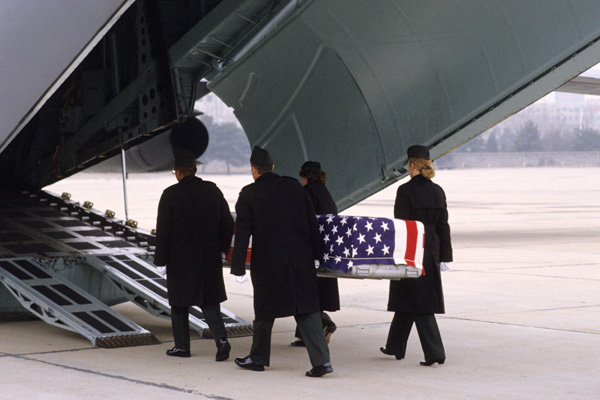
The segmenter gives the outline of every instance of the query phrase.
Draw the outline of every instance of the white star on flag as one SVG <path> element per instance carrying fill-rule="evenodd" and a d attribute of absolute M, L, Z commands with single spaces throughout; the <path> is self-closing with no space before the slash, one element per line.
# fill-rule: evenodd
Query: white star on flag
<path fill-rule="evenodd" d="M 361 234 L 359 234 L 358 239 L 358 240 L 360 243 L 364 243 L 365 241 L 365 235 Z"/>
<path fill-rule="evenodd" d="M 383 254 L 385 255 L 389 254 L 389 246 L 384 245 L 382 249 Z"/>
<path fill-rule="evenodd" d="M 322 266 L 347 272 L 350 267 L 361 265 L 408 265 L 422 267 L 424 228 L 421 222 L 382 218 L 327 215 L 317 215 L 324 253 Z"/>

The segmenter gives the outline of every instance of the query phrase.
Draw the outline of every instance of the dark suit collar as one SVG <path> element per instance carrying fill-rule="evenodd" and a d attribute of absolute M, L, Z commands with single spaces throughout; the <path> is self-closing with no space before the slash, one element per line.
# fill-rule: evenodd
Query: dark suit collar
<path fill-rule="evenodd" d="M 273 172 L 267 172 L 258 177 L 255 182 L 257 182 L 269 180 L 274 179 L 279 177 L 279 175 L 278 175 Z"/>
<path fill-rule="evenodd" d="M 306 186 L 304 187 L 315 186 L 326 186 L 322 184 L 322 183 L 314 181 L 308 181 Z"/>
<path fill-rule="evenodd" d="M 194 181 L 194 179 L 200 179 L 201 181 L 201 178 L 199 178 L 194 175 L 188 175 L 180 180 L 179 183 L 188 183 Z"/>

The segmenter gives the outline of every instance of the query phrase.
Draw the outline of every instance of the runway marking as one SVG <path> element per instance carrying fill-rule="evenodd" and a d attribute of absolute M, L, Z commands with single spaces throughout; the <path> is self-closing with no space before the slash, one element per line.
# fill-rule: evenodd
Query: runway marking
<path fill-rule="evenodd" d="M 122 376 L 109 374 L 101 372 L 64 365 L 37 359 L 27 356 L 8 354 L 4 353 L 4 356 L 29 361 L 31 361 L 57 367 L 84 373 L 137 384 L 159 388 L 173 391 L 199 395 L 209 399 L 222 400 L 234 400 L 228 397 L 209 395 L 193 390 L 181 388 L 175 386 L 164 384 L 160 384 L 129 378 Z M 73 351 L 79 351 L 77 350 L 68 350 L 64 352 Z M 44 354 L 60 352 L 58 351 L 54 352 L 49 352 Z"/>

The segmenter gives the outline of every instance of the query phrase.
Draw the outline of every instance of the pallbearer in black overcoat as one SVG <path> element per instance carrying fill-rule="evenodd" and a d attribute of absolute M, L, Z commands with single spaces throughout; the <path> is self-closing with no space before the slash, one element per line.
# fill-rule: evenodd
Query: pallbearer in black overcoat
<path fill-rule="evenodd" d="M 330 193 L 325 185 L 327 181 L 327 176 L 326 172 L 322 170 L 319 162 L 311 161 L 307 161 L 302 166 L 299 172 L 301 179 L 301 183 L 308 194 L 316 214 L 331 214 L 338 215 L 337 207 Z M 337 278 L 317 277 L 321 315 L 321 321 L 328 344 L 331 336 L 335 331 L 337 327 L 330 317 L 325 311 L 336 311 L 340 309 L 339 291 Z M 295 335 L 298 339 L 291 343 L 294 346 L 304 346 L 304 343 L 297 328 Z"/>
<path fill-rule="evenodd" d="M 425 243 L 423 265 L 424 275 L 415 279 L 404 279 L 397 281 L 390 281 L 390 289 L 388 310 L 396 312 L 391 324 L 386 346 L 380 350 L 386 354 L 395 355 L 398 360 L 405 357 L 406 345 L 413 323 L 416 325 L 425 357 L 423 365 L 444 364 L 446 356 L 441 337 L 434 314 L 443 314 L 445 310 L 440 270 L 440 263 L 448 263 L 452 261 L 452 250 L 445 193 L 441 187 L 430 180 L 434 175 L 428 149 L 423 146 L 411 146 L 408 150 L 409 173 L 412 179 L 398 188 L 394 209 L 394 218 L 421 221 L 425 228 Z"/>
<path fill-rule="evenodd" d="M 252 236 L 252 250 L 250 272 L 254 289 L 254 309 L 255 313 L 253 341 L 249 357 L 235 359 L 236 364 L 243 368 L 261 371 L 270 364 L 271 332 L 275 318 L 294 316 L 306 345 L 313 368 L 305 374 L 314 378 L 332 372 L 328 347 L 321 327 L 315 261 L 321 257 L 321 242 L 315 213 L 308 197 L 301 185 L 294 178 L 282 177 L 272 172 L 273 162 L 269 152 L 256 146 L 251 155 L 251 169 L 255 182 L 243 188 L 236 205 L 236 233 L 230 273 L 239 276 L 245 275 L 245 260 L 250 237 Z"/>
<path fill-rule="evenodd" d="M 227 299 L 224 283 L 221 252 L 228 251 L 233 233 L 233 220 L 228 205 L 221 192 L 215 184 L 194 176 L 196 172 L 195 160 L 192 154 L 184 151 L 177 151 L 175 161 L 174 174 L 179 182 L 165 189 L 159 202 L 157 221 L 155 263 L 158 267 L 166 265 L 168 294 L 175 342 L 175 347 L 166 353 L 171 356 L 190 357 L 189 320 L 189 306 L 200 306 L 218 347 L 217 362 L 228 358 L 230 348 L 220 310 L 220 303 Z"/>

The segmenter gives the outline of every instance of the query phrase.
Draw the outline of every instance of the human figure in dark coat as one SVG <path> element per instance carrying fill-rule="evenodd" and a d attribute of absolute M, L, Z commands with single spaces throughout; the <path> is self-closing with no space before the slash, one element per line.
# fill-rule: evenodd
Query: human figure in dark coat
<path fill-rule="evenodd" d="M 200 306 L 217 346 L 216 361 L 222 361 L 228 358 L 231 347 L 228 341 L 219 304 L 227 299 L 223 276 L 221 252 L 226 252 L 230 245 L 233 232 L 233 219 L 228 205 L 217 185 L 194 176 L 197 170 L 194 157 L 190 152 L 178 151 L 175 156 L 174 173 L 179 183 L 165 189 L 159 201 L 157 222 L 155 263 L 158 267 L 166 265 L 168 296 L 171 312 L 172 326 L 175 344 L 174 348 L 166 352 L 169 356 L 190 357 L 189 306 Z"/>
<path fill-rule="evenodd" d="M 275 318 L 294 316 L 307 348 L 312 368 L 305 374 L 310 377 L 318 377 L 333 371 L 330 361 L 329 351 L 321 325 L 315 260 L 320 258 L 321 243 L 316 216 L 306 192 L 295 179 L 278 175 L 272 172 L 274 165 L 269 153 L 259 147 L 254 147 L 250 161 L 254 183 L 242 188 L 236 206 L 236 232 L 230 272 L 238 277 L 245 275 L 245 262 L 249 240 L 252 235 L 252 250 L 250 270 L 254 292 L 254 304 L 253 341 L 249 356 L 234 360 L 238 366 L 256 371 L 264 371 L 264 367 L 270 365 L 271 333 Z"/>
<path fill-rule="evenodd" d="M 416 145 L 408 148 L 408 169 L 411 180 L 398 188 L 394 209 L 394 218 L 421 221 L 425 226 L 424 269 L 423 277 L 390 281 L 390 288 L 388 310 L 395 312 L 390 328 L 386 346 L 380 349 L 384 354 L 393 355 L 399 360 L 404 358 L 408 338 L 414 321 L 416 326 L 425 358 L 421 365 L 429 366 L 444 363 L 446 358 L 444 347 L 434 314 L 443 314 L 445 310 L 440 271 L 440 263 L 448 263 L 452 261 L 452 250 L 445 193 L 441 187 L 431 181 L 435 173 L 432 167 L 428 147 Z"/>
<path fill-rule="evenodd" d="M 322 170 L 320 162 L 310 161 L 306 161 L 302 166 L 299 172 L 301 179 L 301 183 L 308 194 L 316 214 L 329 214 L 338 215 L 337 207 L 330 193 L 325 185 L 327 181 L 327 176 L 326 172 Z M 337 328 L 335 324 L 330 317 L 325 311 L 336 311 L 340 309 L 339 290 L 337 278 L 321 277 L 317 277 L 319 298 L 321 314 L 321 320 L 327 343 L 329 343 L 330 338 Z M 305 346 L 297 327 L 295 335 L 298 338 L 290 344 L 293 346 Z"/>

